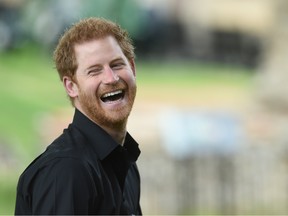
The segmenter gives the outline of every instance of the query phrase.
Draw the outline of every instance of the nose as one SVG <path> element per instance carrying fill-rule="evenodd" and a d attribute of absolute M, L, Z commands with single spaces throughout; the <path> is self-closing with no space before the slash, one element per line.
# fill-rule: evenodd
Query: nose
<path fill-rule="evenodd" d="M 115 84 L 119 79 L 119 77 L 115 71 L 114 72 L 112 68 L 108 66 L 109 67 L 105 68 L 104 75 L 103 83 L 106 84 Z"/>

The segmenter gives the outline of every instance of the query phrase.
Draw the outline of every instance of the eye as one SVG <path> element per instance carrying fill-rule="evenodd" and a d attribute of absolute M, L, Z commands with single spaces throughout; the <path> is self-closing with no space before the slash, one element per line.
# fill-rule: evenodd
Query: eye
<path fill-rule="evenodd" d="M 103 68 L 92 68 L 94 69 L 90 69 L 87 73 L 89 75 L 97 75 L 101 73 L 102 69 Z"/>
<path fill-rule="evenodd" d="M 122 69 L 125 65 L 125 63 L 123 62 L 116 62 L 118 63 L 114 63 L 111 67 L 116 70 Z"/>

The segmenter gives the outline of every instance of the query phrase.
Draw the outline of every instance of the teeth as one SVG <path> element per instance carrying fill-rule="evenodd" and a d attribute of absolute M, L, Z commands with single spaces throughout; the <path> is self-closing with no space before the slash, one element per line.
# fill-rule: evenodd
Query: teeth
<path fill-rule="evenodd" d="M 122 90 L 117 90 L 119 91 L 111 92 L 107 93 L 103 95 L 103 98 L 113 96 L 119 94 L 123 93 L 122 92 Z"/>

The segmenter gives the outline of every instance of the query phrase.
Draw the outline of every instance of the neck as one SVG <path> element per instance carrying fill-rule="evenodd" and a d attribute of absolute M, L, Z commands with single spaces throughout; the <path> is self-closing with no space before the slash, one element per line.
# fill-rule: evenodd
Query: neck
<path fill-rule="evenodd" d="M 118 144 L 123 145 L 125 140 L 126 134 L 127 117 L 125 120 L 117 123 L 100 123 L 95 120 L 86 113 L 79 107 L 76 108 L 80 111 L 87 117 L 92 121 L 98 125 L 108 133 Z"/>
<path fill-rule="evenodd" d="M 121 145 L 123 145 L 125 140 L 127 130 L 126 132 L 126 121 L 124 124 L 118 125 L 113 125 L 113 127 L 109 127 L 101 125 L 99 126 L 101 127 L 118 143 Z"/>

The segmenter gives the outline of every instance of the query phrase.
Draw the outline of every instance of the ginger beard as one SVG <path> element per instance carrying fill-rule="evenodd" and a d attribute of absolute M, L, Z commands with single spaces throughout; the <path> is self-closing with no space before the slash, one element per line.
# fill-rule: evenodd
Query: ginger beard
<path fill-rule="evenodd" d="M 134 102 L 136 94 L 137 89 L 136 84 L 129 86 L 122 80 L 120 79 L 116 84 L 102 89 L 99 89 L 99 93 L 95 92 L 89 92 L 82 90 L 81 86 L 78 85 L 79 93 L 78 97 L 79 103 L 86 114 L 90 119 L 101 126 L 108 127 L 113 127 L 118 128 L 125 127 L 127 122 L 128 117 L 132 109 Z M 117 100 L 125 100 L 125 105 L 122 105 L 112 110 L 104 108 L 106 107 L 101 104 L 106 102 L 103 102 L 101 98 L 102 92 L 112 92 L 118 89 L 124 89 L 124 93 L 123 97 Z"/>

